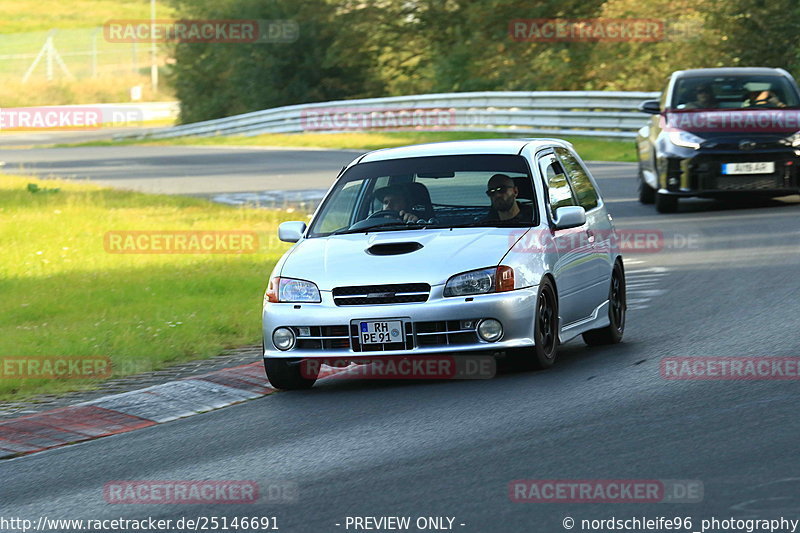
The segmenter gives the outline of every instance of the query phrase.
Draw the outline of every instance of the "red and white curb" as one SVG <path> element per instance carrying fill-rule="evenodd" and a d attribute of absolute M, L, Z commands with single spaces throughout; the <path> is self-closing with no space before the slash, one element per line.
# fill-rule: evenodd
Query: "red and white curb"
<path fill-rule="evenodd" d="M 271 394 L 276 390 L 267 382 L 262 362 L 257 362 L 175 381 L 138 390 L 109 396 L 71 406 L 0 422 L 0 458 L 6 458 L 134 430 L 213 410 Z"/>

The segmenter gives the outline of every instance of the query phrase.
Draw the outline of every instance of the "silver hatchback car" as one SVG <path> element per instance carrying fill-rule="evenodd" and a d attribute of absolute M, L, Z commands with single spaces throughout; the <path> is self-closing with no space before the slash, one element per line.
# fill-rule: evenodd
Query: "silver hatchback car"
<path fill-rule="evenodd" d="M 297 243 L 277 262 L 266 289 L 262 314 L 265 370 L 271 383 L 281 389 L 310 388 L 317 378 L 303 362 L 311 359 L 356 362 L 394 356 L 413 357 L 462 353 L 506 354 L 519 368 L 545 368 L 553 365 L 559 345 L 581 334 L 588 345 L 618 343 L 623 337 L 626 309 L 625 276 L 613 225 L 592 175 L 569 143 L 555 139 L 514 139 L 446 142 L 380 150 L 364 154 L 345 167 L 307 225 L 303 222 L 284 222 L 279 228 L 279 239 Z"/>

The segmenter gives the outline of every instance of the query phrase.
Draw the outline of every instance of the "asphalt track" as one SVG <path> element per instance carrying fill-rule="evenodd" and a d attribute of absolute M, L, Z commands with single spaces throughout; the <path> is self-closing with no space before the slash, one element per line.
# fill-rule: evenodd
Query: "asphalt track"
<path fill-rule="evenodd" d="M 494 379 L 465 381 L 322 380 L 311 391 L 280 393 L 221 410 L 125 434 L 0 462 L 0 517 L 83 519 L 276 516 L 280 531 L 364 531 L 346 526 L 348 516 L 426 516 L 454 517 L 454 531 L 560 532 L 567 516 L 577 521 L 573 531 L 583 531 L 581 519 L 693 517 L 693 527 L 682 531 L 700 531 L 701 518 L 800 518 L 800 426 L 798 381 L 709 381 L 665 380 L 660 373 L 660 358 L 671 356 L 799 356 L 800 198 L 732 204 L 699 200 L 684 202 L 678 215 L 660 215 L 635 201 L 635 168 L 628 164 L 591 164 L 619 228 L 663 232 L 664 249 L 626 255 L 631 304 L 624 343 L 613 347 L 588 349 L 579 339 L 562 346 L 558 363 L 549 371 L 517 373 L 503 370 Z M 0 151 L 8 172 L 23 161 L 28 171 L 85 177 L 125 187 L 155 185 L 170 193 L 213 194 L 221 182 L 229 193 L 280 188 L 323 189 L 354 154 L 337 152 L 128 147 Z M 116 480 L 251 480 L 266 488 L 272 483 L 296 483 L 297 499 L 292 503 L 204 505 L 122 505 L 104 501 L 103 485 Z M 695 503 L 514 503 L 509 497 L 509 482 L 519 479 L 560 480 L 694 480 L 703 483 L 702 501 Z"/>

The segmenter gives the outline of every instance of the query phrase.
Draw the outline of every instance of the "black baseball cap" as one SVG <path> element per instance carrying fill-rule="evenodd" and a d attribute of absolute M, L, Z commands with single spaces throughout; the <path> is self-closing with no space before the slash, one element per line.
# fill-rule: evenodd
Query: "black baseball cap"
<path fill-rule="evenodd" d="M 399 185 L 391 185 L 382 187 L 375 190 L 374 197 L 379 201 L 383 202 L 384 197 L 388 194 L 396 195 L 401 196 L 406 199 L 407 202 L 410 199 L 408 190 L 404 187 Z"/>

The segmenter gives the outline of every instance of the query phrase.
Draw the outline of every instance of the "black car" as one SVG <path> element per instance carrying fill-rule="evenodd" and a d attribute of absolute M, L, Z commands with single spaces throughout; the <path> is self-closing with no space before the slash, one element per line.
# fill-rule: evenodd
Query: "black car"
<path fill-rule="evenodd" d="M 717 68 L 677 71 L 672 74 L 660 100 L 647 100 L 638 109 L 653 115 L 647 126 L 640 129 L 636 139 L 639 165 L 639 200 L 646 204 L 655 203 L 658 211 L 663 213 L 676 211 L 680 197 L 726 198 L 737 195 L 783 196 L 800 193 L 800 92 L 794 78 L 783 69 L 759 68 Z"/>

